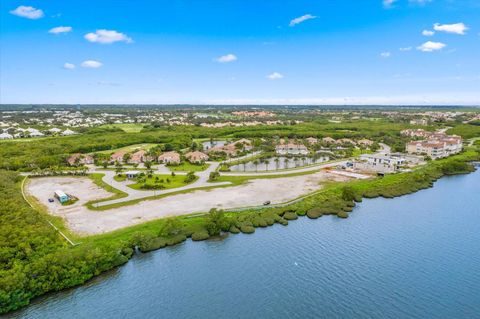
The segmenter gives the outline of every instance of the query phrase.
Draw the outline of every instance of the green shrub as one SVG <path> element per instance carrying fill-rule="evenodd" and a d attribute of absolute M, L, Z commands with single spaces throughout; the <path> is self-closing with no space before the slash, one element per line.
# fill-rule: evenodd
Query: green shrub
<path fill-rule="evenodd" d="M 298 215 L 294 212 L 290 211 L 284 213 L 283 218 L 287 220 L 294 220 L 298 219 Z"/>
<path fill-rule="evenodd" d="M 307 211 L 307 217 L 312 218 L 310 219 L 315 219 L 321 217 L 323 214 L 320 208 L 314 208 Z"/>
<path fill-rule="evenodd" d="M 241 232 L 246 234 L 250 234 L 255 232 L 255 228 L 253 226 L 247 225 L 246 226 L 245 224 L 240 227 Z"/>
<path fill-rule="evenodd" d="M 341 213 L 340 211 L 337 215 L 338 217 L 343 218 L 348 218 L 349 216 L 350 215 L 346 212 L 342 211 Z"/>
<path fill-rule="evenodd" d="M 191 235 L 191 239 L 194 241 L 200 241 L 208 239 L 210 237 L 209 233 L 205 230 L 200 231 L 195 232 Z"/>
<path fill-rule="evenodd" d="M 288 220 L 284 219 L 285 218 L 281 218 L 276 222 L 284 226 L 287 226 L 288 224 Z"/>
<path fill-rule="evenodd" d="M 162 237 L 155 237 L 153 238 L 147 239 L 140 243 L 138 247 L 141 252 L 147 252 L 159 249 L 165 247 L 167 244 L 167 239 Z"/>
<path fill-rule="evenodd" d="M 232 234 L 236 234 L 240 233 L 240 231 L 235 225 L 232 225 L 229 230 L 229 232 L 234 233 Z"/>

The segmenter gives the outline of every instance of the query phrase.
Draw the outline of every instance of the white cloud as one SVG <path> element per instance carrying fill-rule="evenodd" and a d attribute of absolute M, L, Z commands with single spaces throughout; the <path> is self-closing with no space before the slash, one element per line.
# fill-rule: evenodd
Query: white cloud
<path fill-rule="evenodd" d="M 292 27 L 303 22 L 308 20 L 317 18 L 317 17 L 310 14 L 306 14 L 306 15 L 301 16 L 293 19 L 293 20 L 290 21 L 289 26 Z"/>
<path fill-rule="evenodd" d="M 70 63 L 66 62 L 68 63 L 64 63 L 63 68 L 66 69 L 70 69 L 68 70 L 75 69 L 76 66 L 74 64 Z"/>
<path fill-rule="evenodd" d="M 133 41 L 132 39 L 123 33 L 118 32 L 114 30 L 99 29 L 94 33 L 89 33 L 84 36 L 84 38 L 90 42 L 95 42 L 103 44 L 108 44 L 116 42 L 121 42 L 132 43 Z"/>
<path fill-rule="evenodd" d="M 93 60 L 87 60 L 81 63 L 81 65 L 82 67 L 87 68 L 100 68 L 103 64 L 101 62 Z"/>
<path fill-rule="evenodd" d="M 276 80 L 284 78 L 285 77 L 281 74 L 277 72 L 274 72 L 266 76 L 268 79 L 272 80 Z"/>
<path fill-rule="evenodd" d="M 48 32 L 54 34 L 67 33 L 72 31 L 72 27 L 68 26 L 58 26 L 60 27 L 55 27 L 49 30 Z"/>
<path fill-rule="evenodd" d="M 457 34 L 464 35 L 466 30 L 468 30 L 468 27 L 463 23 L 447 24 L 443 24 L 435 23 L 433 27 L 435 31 L 440 31 L 448 33 L 452 33 Z"/>
<path fill-rule="evenodd" d="M 412 47 L 410 46 L 408 47 L 402 47 L 398 49 L 401 51 L 411 51 L 412 49 Z"/>
<path fill-rule="evenodd" d="M 417 47 L 417 51 L 418 50 L 425 52 L 432 52 L 434 51 L 443 49 L 446 45 L 446 44 L 439 42 L 428 41 Z"/>
<path fill-rule="evenodd" d="M 428 30 L 423 30 L 422 33 L 422 35 L 427 36 L 432 36 L 436 33 L 434 31 Z"/>
<path fill-rule="evenodd" d="M 226 54 L 228 55 L 224 55 L 217 58 L 214 60 L 220 63 L 226 63 L 236 61 L 238 59 L 236 55 L 232 54 Z"/>
<path fill-rule="evenodd" d="M 391 52 L 383 52 L 379 54 L 381 55 L 380 56 L 384 58 L 389 58 L 391 56 Z"/>
<path fill-rule="evenodd" d="M 38 19 L 43 17 L 44 15 L 43 11 L 41 9 L 37 9 L 33 7 L 29 6 L 19 6 L 14 10 L 10 11 L 11 14 L 30 19 Z"/>
<path fill-rule="evenodd" d="M 383 0 L 383 6 L 387 8 L 391 7 L 397 0 Z"/>

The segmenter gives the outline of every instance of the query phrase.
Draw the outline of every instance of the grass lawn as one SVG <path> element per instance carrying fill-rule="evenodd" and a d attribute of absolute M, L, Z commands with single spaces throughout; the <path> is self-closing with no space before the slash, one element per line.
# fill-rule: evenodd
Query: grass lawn
<path fill-rule="evenodd" d="M 198 165 L 196 164 L 192 164 L 189 162 L 185 161 L 178 165 L 171 165 L 173 166 L 168 165 L 167 167 L 172 171 L 182 171 L 189 172 L 193 171 L 194 172 L 202 171 L 206 170 L 209 166 L 209 164 Z"/>
<path fill-rule="evenodd" d="M 137 182 L 133 184 L 128 185 L 130 188 L 138 190 L 148 190 L 155 189 L 155 186 L 160 187 L 158 189 L 169 189 L 181 187 L 190 184 L 199 178 L 197 176 L 192 182 L 185 183 L 186 175 L 179 175 L 173 176 L 165 174 L 155 174 L 151 177 L 146 177 L 146 181 L 143 183 Z M 141 188 L 145 184 L 150 187 L 147 188 Z"/>
<path fill-rule="evenodd" d="M 362 149 L 354 148 L 352 154 L 353 157 L 356 157 L 362 154 L 369 154 L 374 153 L 370 150 L 366 149 Z"/>
<path fill-rule="evenodd" d="M 123 123 L 119 124 L 109 124 L 101 126 L 101 127 L 110 128 L 119 128 L 126 132 L 127 133 L 136 133 L 140 132 L 143 128 L 144 126 L 143 124 L 131 123 Z"/>

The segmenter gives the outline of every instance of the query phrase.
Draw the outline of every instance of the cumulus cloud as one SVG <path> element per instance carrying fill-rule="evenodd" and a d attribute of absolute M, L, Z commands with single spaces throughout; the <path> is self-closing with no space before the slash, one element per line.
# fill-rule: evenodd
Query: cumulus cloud
<path fill-rule="evenodd" d="M 422 33 L 422 35 L 427 36 L 432 36 L 436 33 L 434 31 L 428 30 L 423 30 Z"/>
<path fill-rule="evenodd" d="M 266 76 L 268 79 L 272 80 L 276 80 L 284 78 L 285 77 L 281 74 L 277 72 L 274 72 Z"/>
<path fill-rule="evenodd" d="M 446 48 L 446 44 L 439 42 L 428 41 L 417 47 L 417 50 L 419 50 L 423 52 L 431 52 L 443 49 L 445 46 Z"/>
<path fill-rule="evenodd" d="M 306 15 L 301 16 L 293 19 L 290 21 L 289 26 L 292 27 L 303 22 L 308 20 L 317 18 L 317 17 L 310 14 L 306 14 Z"/>
<path fill-rule="evenodd" d="M 236 55 L 232 54 L 228 54 L 216 58 L 215 61 L 216 61 L 220 63 L 226 63 L 236 61 L 238 59 Z"/>
<path fill-rule="evenodd" d="M 14 10 L 10 11 L 10 13 L 17 16 L 26 18 L 31 19 L 38 19 L 43 17 L 44 15 L 43 11 L 41 9 L 37 9 L 31 6 L 23 6 L 23 5 L 18 7 Z"/>
<path fill-rule="evenodd" d="M 448 33 L 452 33 L 462 35 L 464 35 L 466 30 L 468 30 L 468 27 L 463 23 L 447 24 L 443 24 L 435 23 L 433 29 L 434 27 L 434 30 Z"/>
<path fill-rule="evenodd" d="M 379 54 L 381 55 L 380 56 L 384 58 L 387 58 L 391 56 L 391 52 L 383 52 Z"/>
<path fill-rule="evenodd" d="M 72 31 L 72 27 L 68 26 L 58 26 L 60 27 L 55 27 L 49 30 L 48 32 L 54 34 L 58 34 L 71 32 Z"/>
<path fill-rule="evenodd" d="M 68 70 L 75 69 L 76 66 L 74 64 L 70 63 L 66 62 L 68 63 L 64 63 L 63 68 L 66 69 L 70 69 Z"/>
<path fill-rule="evenodd" d="M 398 49 L 401 51 L 411 51 L 412 49 L 412 47 L 410 46 L 408 47 L 402 47 Z"/>
<path fill-rule="evenodd" d="M 101 62 L 93 60 L 87 60 L 81 63 L 81 65 L 82 67 L 87 68 L 100 68 L 103 64 Z"/>
<path fill-rule="evenodd" d="M 121 42 L 132 43 L 133 41 L 132 39 L 123 33 L 112 30 L 100 29 L 93 33 L 89 33 L 84 36 L 84 38 L 90 42 L 105 44 L 110 44 L 116 42 Z"/>

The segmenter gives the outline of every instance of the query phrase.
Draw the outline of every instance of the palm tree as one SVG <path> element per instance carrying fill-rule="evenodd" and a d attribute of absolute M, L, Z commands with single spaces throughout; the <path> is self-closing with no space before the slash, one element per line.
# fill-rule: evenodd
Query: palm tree
<path fill-rule="evenodd" d="M 270 159 L 265 159 L 265 163 L 266 171 L 268 171 L 270 163 Z"/>
<path fill-rule="evenodd" d="M 257 171 L 259 162 L 260 161 L 256 160 L 252 163 L 255 165 L 255 170 L 257 173 L 258 169 Z"/>
<path fill-rule="evenodd" d="M 279 164 L 280 160 L 277 156 L 274 160 L 276 165 L 276 170 L 280 169 L 279 168 Z"/>

